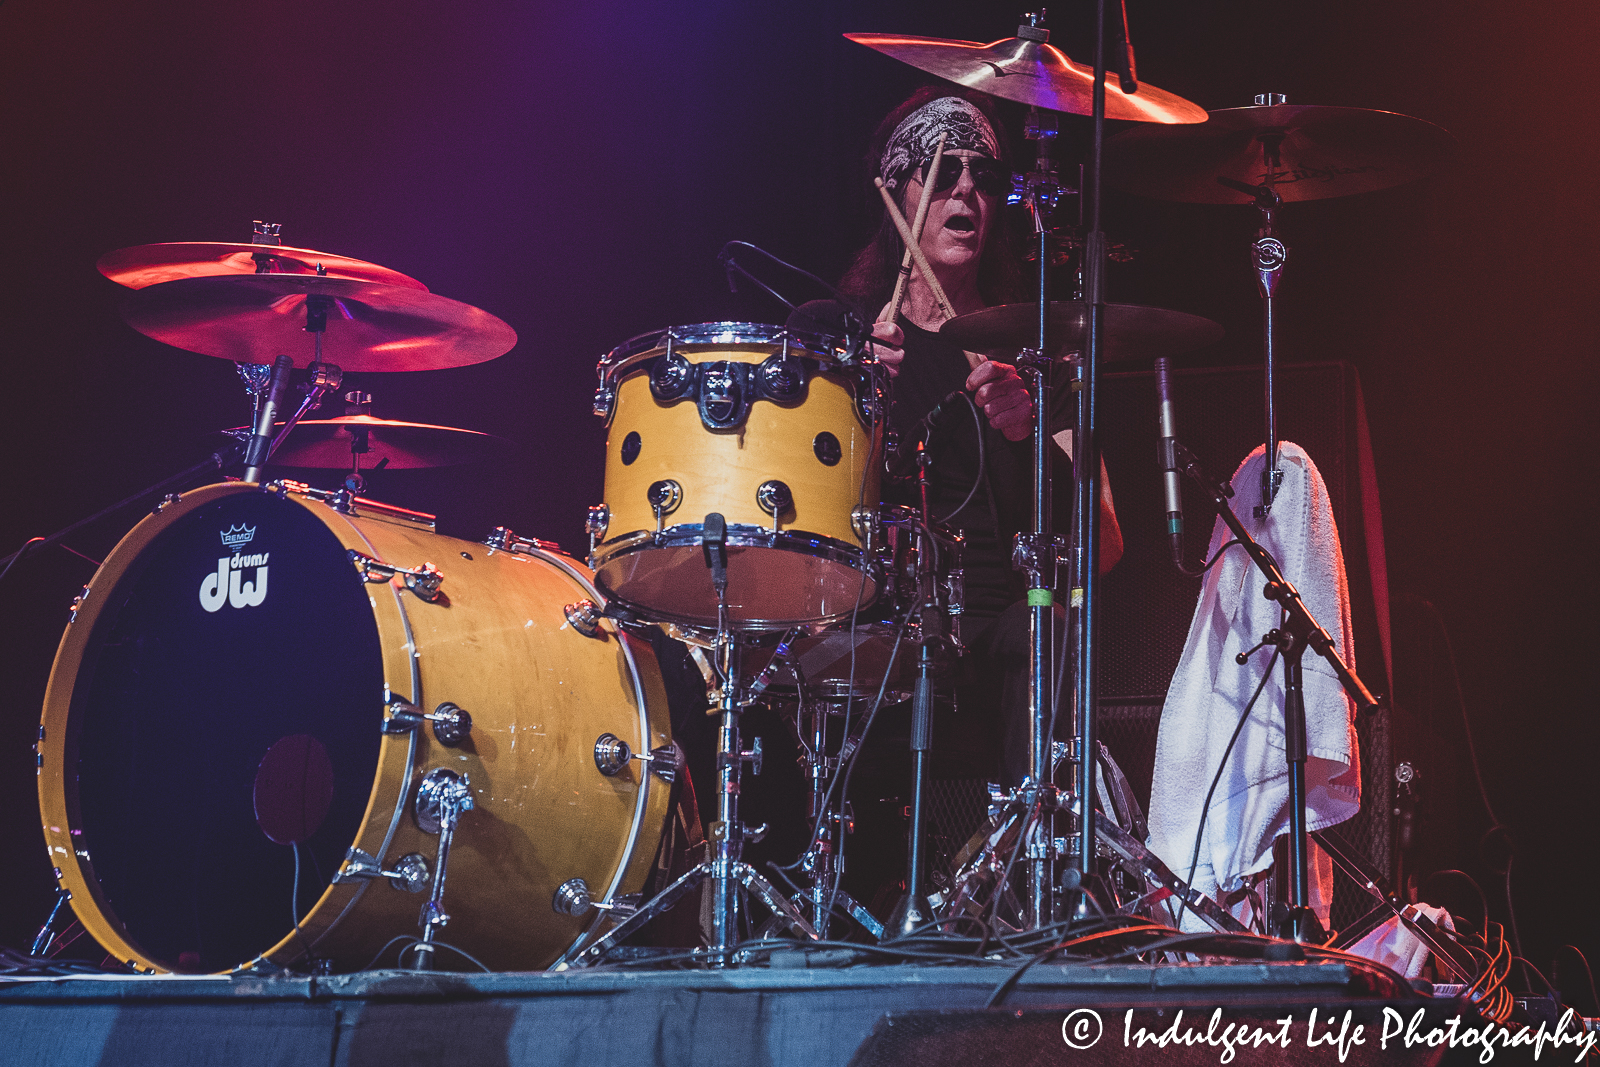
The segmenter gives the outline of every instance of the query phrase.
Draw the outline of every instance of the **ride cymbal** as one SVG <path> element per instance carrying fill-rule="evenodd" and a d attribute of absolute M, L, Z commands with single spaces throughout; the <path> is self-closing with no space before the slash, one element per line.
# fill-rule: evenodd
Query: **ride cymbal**
<path fill-rule="evenodd" d="M 116 283 L 136 290 L 183 278 L 260 274 L 316 276 L 323 272 L 328 276 L 427 290 L 422 282 L 396 271 L 368 262 L 311 250 L 272 245 L 217 242 L 175 242 L 143 245 L 120 249 L 103 255 L 96 264 L 101 273 Z"/>
<path fill-rule="evenodd" d="M 123 318 L 137 331 L 176 347 L 243 363 L 269 364 L 280 354 L 289 356 L 301 368 L 315 359 L 314 336 L 306 329 L 319 304 L 325 319 L 322 359 L 347 371 L 384 372 L 433 370 L 463 366 L 496 358 L 514 347 L 517 335 L 504 321 L 475 307 L 419 289 L 349 279 L 287 274 L 241 274 L 177 279 L 130 292 L 123 300 Z"/>
<path fill-rule="evenodd" d="M 1251 204 L 1251 196 L 1219 182 L 1220 177 L 1254 187 L 1269 179 L 1284 203 L 1329 198 L 1381 190 L 1421 178 L 1447 156 L 1456 142 L 1447 131 L 1428 121 L 1392 112 L 1333 106 L 1274 104 L 1213 111 L 1205 125 L 1174 128 L 1133 128 L 1106 140 L 1103 179 L 1110 186 L 1157 199 L 1210 204 Z"/>
<path fill-rule="evenodd" d="M 416 469 L 459 465 L 487 460 L 512 448 L 505 438 L 463 428 L 380 419 L 362 414 L 323 420 L 300 420 L 271 458 L 271 465 L 311 468 L 350 470 L 353 455 L 370 456 L 373 463 L 387 459 L 386 469 Z M 238 440 L 254 432 L 250 425 L 221 432 Z"/>
<path fill-rule="evenodd" d="M 1021 36 L 985 43 L 890 34 L 846 33 L 845 37 L 926 72 L 986 94 L 1053 111 L 1082 115 L 1092 114 L 1094 67 L 1077 64 L 1048 42 L 1047 30 L 1019 26 Z M 1111 119 L 1168 124 L 1205 123 L 1207 111 L 1182 98 L 1141 82 L 1135 94 L 1123 94 L 1113 71 L 1106 84 L 1105 115 Z"/>
<path fill-rule="evenodd" d="M 1224 335 L 1221 325 L 1200 316 L 1149 306 L 1107 303 L 1105 314 L 1105 350 L 1100 359 L 1115 361 L 1173 356 L 1211 345 Z M 1038 307 L 1037 303 L 1001 305 L 961 315 L 945 322 L 939 332 L 970 351 L 1031 347 L 1037 343 Z M 1088 331 L 1088 304 L 1076 301 L 1055 301 L 1050 304 L 1049 339 L 1053 356 L 1082 350 Z"/>

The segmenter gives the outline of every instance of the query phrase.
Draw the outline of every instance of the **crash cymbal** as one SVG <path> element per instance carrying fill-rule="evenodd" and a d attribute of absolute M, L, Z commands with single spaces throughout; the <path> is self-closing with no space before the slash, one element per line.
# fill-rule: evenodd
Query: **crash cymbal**
<path fill-rule="evenodd" d="M 1166 309 L 1130 304 L 1107 304 L 1105 316 L 1106 351 L 1100 356 L 1105 362 L 1173 356 L 1210 345 L 1223 336 L 1223 327 L 1207 318 Z M 939 333 L 976 352 L 992 349 L 1032 347 L 1037 342 L 1038 304 L 1009 304 L 963 314 L 945 322 Z M 1056 301 L 1051 304 L 1049 334 L 1053 355 L 1081 351 L 1087 331 L 1087 304 L 1075 301 Z"/>
<path fill-rule="evenodd" d="M 1433 123 L 1397 113 L 1346 107 L 1276 104 L 1213 111 L 1205 125 L 1167 129 L 1133 128 L 1111 138 L 1105 144 L 1104 179 L 1108 185 L 1151 198 L 1210 204 L 1251 204 L 1250 196 L 1218 182 L 1223 177 L 1255 187 L 1271 175 L 1272 185 L 1285 203 L 1330 198 L 1381 190 L 1421 178 L 1450 154 L 1455 142 L 1449 133 Z M 1270 152 L 1276 148 L 1277 165 L 1269 165 Z"/>
<path fill-rule="evenodd" d="M 1093 66 L 1077 64 L 1048 42 L 1048 32 L 1021 26 L 1019 33 L 1036 34 L 1041 40 L 1016 37 L 985 43 L 912 36 L 848 32 L 845 37 L 931 74 L 987 94 L 1045 109 L 1081 115 L 1092 114 Z M 1106 118 L 1167 124 L 1206 122 L 1206 110 L 1180 97 L 1141 82 L 1135 95 L 1123 94 L 1113 71 L 1106 84 Z"/>
<path fill-rule="evenodd" d="M 360 415 L 321 420 L 301 420 L 270 459 L 273 465 L 310 468 L 349 470 L 352 466 L 352 445 L 356 446 L 365 469 L 387 459 L 386 469 L 414 469 L 458 465 L 486 460 L 511 448 L 511 443 L 503 438 L 462 428 L 388 420 Z M 247 425 L 222 432 L 239 440 L 250 435 L 254 428 Z"/>
<path fill-rule="evenodd" d="M 134 290 L 185 278 L 258 273 L 317 276 L 321 267 L 329 277 L 360 280 L 424 290 L 428 287 L 408 276 L 373 263 L 311 250 L 269 245 L 213 242 L 155 243 L 105 253 L 96 264 L 101 273 L 111 280 Z"/>
<path fill-rule="evenodd" d="M 318 299 L 328 302 L 322 359 L 347 371 L 418 371 L 457 367 L 493 359 L 514 347 L 517 334 L 503 321 L 475 307 L 422 290 L 350 279 L 284 274 L 242 274 L 178 279 L 130 292 L 123 300 L 123 317 L 134 329 L 173 346 L 244 363 L 269 364 L 280 354 L 289 356 L 299 368 L 314 360 L 314 339 L 306 329 L 309 300 Z"/>

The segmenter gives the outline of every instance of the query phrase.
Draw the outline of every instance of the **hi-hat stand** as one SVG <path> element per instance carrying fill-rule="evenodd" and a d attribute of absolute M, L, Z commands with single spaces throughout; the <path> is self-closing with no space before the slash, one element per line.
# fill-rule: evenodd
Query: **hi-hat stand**
<path fill-rule="evenodd" d="M 811 885 L 790 898 L 794 903 L 810 911 L 810 922 L 821 938 L 828 938 L 836 908 L 851 917 L 874 938 L 882 940 L 886 927 L 847 891 L 836 886 L 844 865 L 842 845 L 845 836 L 853 832 L 855 824 L 846 799 L 841 797 L 837 811 L 829 802 L 829 778 L 847 764 L 863 739 L 857 733 L 840 740 L 838 755 L 829 755 L 829 724 L 835 704 L 822 698 L 808 701 L 805 681 L 798 664 L 793 665 L 797 683 L 796 736 L 809 786 L 808 817 L 812 825 L 812 843 L 798 863 Z M 782 916 L 775 916 L 769 925 L 782 922 Z"/>

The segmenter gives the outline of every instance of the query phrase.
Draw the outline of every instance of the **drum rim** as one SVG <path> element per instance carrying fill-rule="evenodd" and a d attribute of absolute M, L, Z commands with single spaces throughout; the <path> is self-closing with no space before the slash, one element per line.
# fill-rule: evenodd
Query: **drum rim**
<path fill-rule="evenodd" d="M 100 615 L 112 601 L 112 594 L 158 537 L 185 516 L 217 500 L 248 492 L 272 492 L 268 487 L 243 481 L 216 483 L 191 490 L 144 517 L 121 538 L 92 577 L 80 599 L 80 612 L 69 621 L 58 647 L 42 707 L 38 793 L 43 834 L 59 886 L 71 892 L 76 917 L 102 947 L 140 973 L 170 973 L 169 968 L 147 954 L 103 892 L 100 877 L 91 875 L 93 859 L 76 847 L 72 832 L 80 826 L 71 816 L 66 755 L 74 694 L 78 693 L 81 673 Z M 277 962 L 285 948 L 296 942 L 315 942 L 334 928 L 365 891 L 367 882 L 330 884 L 304 917 L 300 926 L 250 960 L 239 961 L 230 971 L 244 970 L 263 958 Z M 394 811 L 380 814 L 375 806 L 388 756 L 380 748 L 366 808 L 352 845 L 361 841 L 369 823 L 386 824 L 387 842 L 404 811 L 404 789 Z M 414 766 L 415 738 L 409 740 L 404 772 L 409 778 Z M 333 915 L 326 925 L 317 920 Z"/>
<path fill-rule="evenodd" d="M 169 967 L 147 954 L 104 894 L 89 855 L 80 855 L 72 831 L 80 825 L 69 814 L 66 744 L 73 699 L 96 624 L 118 585 L 164 531 L 193 511 L 231 495 L 261 491 L 291 499 L 322 520 L 336 539 L 345 540 L 328 519 L 335 514 L 346 521 L 346 528 L 375 555 L 377 551 L 355 519 L 392 523 L 398 520 L 378 514 L 350 515 L 292 485 L 239 482 L 212 483 L 189 491 L 145 516 L 123 535 L 85 587 L 59 643 L 41 709 L 37 790 L 43 838 L 58 885 L 70 892 L 74 912 L 87 931 L 104 949 L 140 973 L 171 973 Z M 350 845 L 356 847 L 381 834 L 380 862 L 386 857 L 397 829 L 408 809 L 418 766 L 417 733 L 411 730 L 405 737 L 383 734 L 382 745 L 405 745 L 403 760 L 382 748 L 374 767 L 368 804 Z M 333 882 L 282 939 L 222 973 L 238 973 L 264 960 L 277 964 L 292 962 L 339 928 L 367 890 L 372 880 Z M 614 872 L 597 900 L 610 900 L 653 859 L 654 851 L 638 847 L 654 806 L 664 814 L 670 795 L 649 773 L 641 775 L 626 843 Z M 649 652 L 617 629 L 621 655 L 627 664 L 640 736 L 653 740 L 658 731 L 671 740 L 664 704 L 653 706 L 650 682 L 638 659 Z M 374 695 L 377 700 L 404 685 L 413 698 L 418 697 L 422 679 L 416 657 L 408 654 L 391 663 L 385 643 L 384 691 Z M 599 600 L 603 596 L 576 560 L 543 551 L 523 550 L 512 553 L 536 558 Z M 388 582 L 394 600 L 385 606 L 399 617 L 392 622 L 412 648 L 412 621 L 400 590 Z M 566 952 L 586 941 L 606 913 L 597 911 L 594 921 L 578 931 Z M 377 803 L 395 772 L 399 774 L 393 809 Z M 385 622 L 375 617 L 381 636 Z"/>
<path fill-rule="evenodd" d="M 866 575 L 871 584 L 871 596 L 845 611 L 819 616 L 740 620 L 732 624 L 737 631 L 779 630 L 798 625 L 832 625 L 872 606 L 882 592 L 883 578 L 875 556 L 847 542 L 802 531 L 778 530 L 748 524 L 731 523 L 726 526 L 729 547 L 762 548 L 793 552 L 847 566 Z M 595 575 L 594 584 L 608 601 L 614 601 L 646 619 L 696 627 L 707 625 L 702 616 L 673 614 L 636 603 L 613 592 L 601 578 L 605 565 L 640 551 L 663 548 L 692 548 L 702 545 L 703 524 L 682 524 L 655 531 L 633 531 L 596 545 L 589 558 Z"/>
<path fill-rule="evenodd" d="M 650 330 L 633 337 L 603 354 L 599 363 L 603 377 L 607 371 L 614 374 L 623 366 L 650 352 L 663 348 L 668 340 L 680 345 L 713 345 L 780 344 L 787 340 L 806 355 L 835 363 L 841 362 L 839 351 L 841 341 L 836 335 L 794 330 L 776 324 L 733 321 L 713 321 L 694 324 L 669 326 Z"/>

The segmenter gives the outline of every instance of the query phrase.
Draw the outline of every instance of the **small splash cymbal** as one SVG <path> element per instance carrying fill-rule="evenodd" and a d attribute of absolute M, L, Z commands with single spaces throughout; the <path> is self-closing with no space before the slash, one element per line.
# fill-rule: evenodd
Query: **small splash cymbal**
<path fill-rule="evenodd" d="M 509 451 L 513 445 L 504 438 L 463 428 L 379 419 L 364 414 L 323 420 L 301 420 L 270 459 L 271 465 L 323 469 L 350 470 L 353 455 L 363 456 L 361 466 L 367 470 L 386 458 L 386 469 L 415 469 L 460 465 L 488 460 Z M 248 437 L 254 429 L 248 425 L 221 432 L 236 439 Z"/>

